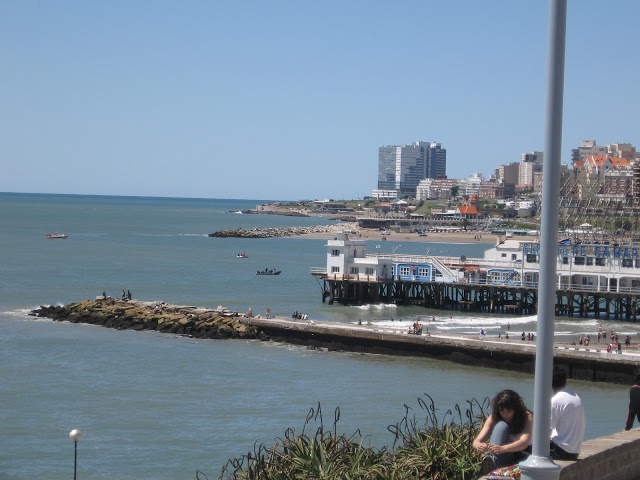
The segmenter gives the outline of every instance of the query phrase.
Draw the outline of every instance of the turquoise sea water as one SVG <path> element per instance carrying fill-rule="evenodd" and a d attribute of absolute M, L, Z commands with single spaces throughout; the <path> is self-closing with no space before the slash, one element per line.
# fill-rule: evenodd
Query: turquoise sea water
<path fill-rule="evenodd" d="M 428 392 L 443 413 L 457 403 L 491 396 L 504 387 L 519 390 L 533 408 L 533 377 L 420 359 L 319 351 L 273 343 L 195 340 L 150 332 L 116 331 L 93 326 L 56 323 L 26 315 L 40 304 L 63 304 L 97 296 L 104 291 L 116 297 L 128 288 L 136 299 L 211 307 L 222 305 L 235 310 L 260 313 L 270 306 L 272 313 L 287 316 L 297 309 L 314 319 L 381 324 L 411 323 L 416 315 L 436 315 L 433 331 L 472 334 L 483 328 L 490 334 L 505 330 L 508 321 L 514 331 L 535 331 L 534 318 L 451 315 L 415 308 L 330 306 L 321 302 L 320 286 L 309 273 L 309 266 L 325 266 L 325 241 L 310 239 L 214 239 L 206 235 L 219 229 L 328 224 L 328 219 L 236 214 L 228 212 L 251 208 L 264 201 L 0 194 L 0 479 L 69 478 L 73 473 L 73 444 L 67 434 L 75 427 L 84 433 L 78 445 L 78 478 L 105 479 L 194 479 L 196 469 L 215 479 L 226 460 L 252 450 L 255 441 L 273 445 L 289 426 L 301 430 L 308 410 L 320 403 L 328 424 L 336 407 L 342 410 L 338 430 L 351 433 L 359 427 L 373 446 L 390 445 L 393 440 L 385 427 L 402 419 L 405 404 L 416 408 L 416 398 Z M 588 408 L 587 439 L 621 431 L 626 413 L 627 387 L 573 382 Z M 370 242 L 369 251 L 416 253 L 437 252 L 478 257 L 487 245 L 413 244 L 398 240 L 386 242 Z M 558 319 L 555 332 L 568 337 L 596 331 L 596 320 Z M 638 336 L 637 325 L 601 321 L 606 329 Z M 255 272 L 266 267 L 282 269 L 278 277 L 255 276 Z M 55 231 L 70 235 L 66 240 L 44 240 L 44 234 Z M 249 252 L 249 259 L 236 259 L 237 252 Z"/>

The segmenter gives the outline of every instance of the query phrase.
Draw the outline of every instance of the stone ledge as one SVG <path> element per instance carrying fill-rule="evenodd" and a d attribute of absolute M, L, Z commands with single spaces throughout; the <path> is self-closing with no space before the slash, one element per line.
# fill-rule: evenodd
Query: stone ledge
<path fill-rule="evenodd" d="M 577 461 L 555 461 L 561 468 L 559 480 L 635 480 L 640 478 L 640 436 L 640 427 L 632 430 L 617 433 L 607 436 L 589 440 L 583 443 L 582 450 Z"/>
<path fill-rule="evenodd" d="M 640 428 L 621 432 L 608 436 L 590 440 L 584 442 L 581 453 L 578 460 L 574 462 L 568 462 L 560 461 L 556 462 L 561 466 L 560 480 L 632 480 L 640 478 L 640 437 Z"/>

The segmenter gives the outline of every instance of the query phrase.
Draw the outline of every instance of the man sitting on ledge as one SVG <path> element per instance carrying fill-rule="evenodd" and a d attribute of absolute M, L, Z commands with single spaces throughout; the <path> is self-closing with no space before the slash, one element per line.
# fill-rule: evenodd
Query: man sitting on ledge
<path fill-rule="evenodd" d="M 577 460 L 583 441 L 586 419 L 583 405 L 579 396 L 566 388 L 567 374 L 563 368 L 555 366 L 553 371 L 552 388 L 554 394 L 551 407 L 551 434 L 550 455 L 553 460 Z"/>

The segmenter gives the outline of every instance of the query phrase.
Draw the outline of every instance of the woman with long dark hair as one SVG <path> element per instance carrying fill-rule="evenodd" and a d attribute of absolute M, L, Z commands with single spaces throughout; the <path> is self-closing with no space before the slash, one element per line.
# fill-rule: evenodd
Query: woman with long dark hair
<path fill-rule="evenodd" d="M 474 449 L 479 453 L 486 453 L 482 465 L 482 474 L 487 473 L 493 469 L 515 464 L 527 457 L 530 451 L 533 423 L 533 414 L 526 406 L 519 394 L 512 390 L 503 390 L 496 395 L 492 401 L 492 413 L 486 420 L 481 430 L 473 442 Z"/>

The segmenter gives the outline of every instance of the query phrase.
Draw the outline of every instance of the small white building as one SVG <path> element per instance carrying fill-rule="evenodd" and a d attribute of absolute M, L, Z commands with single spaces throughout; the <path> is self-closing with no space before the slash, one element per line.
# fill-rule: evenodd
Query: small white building
<path fill-rule="evenodd" d="M 366 255 L 366 240 L 352 240 L 347 233 L 341 232 L 336 234 L 336 239 L 327 241 L 327 262 L 326 275 L 335 279 L 349 279 L 356 280 L 360 279 L 369 281 L 392 278 L 392 262 L 390 258 L 384 258 L 384 259 Z"/>

